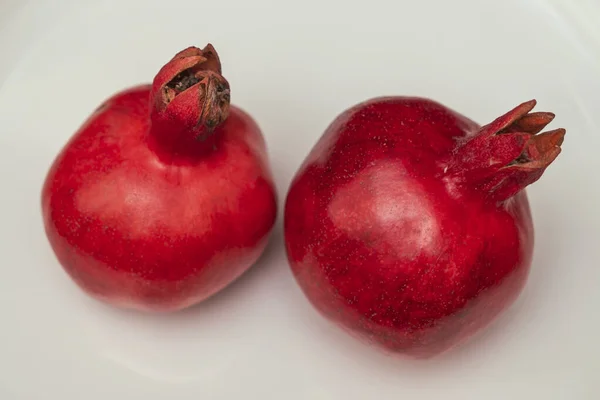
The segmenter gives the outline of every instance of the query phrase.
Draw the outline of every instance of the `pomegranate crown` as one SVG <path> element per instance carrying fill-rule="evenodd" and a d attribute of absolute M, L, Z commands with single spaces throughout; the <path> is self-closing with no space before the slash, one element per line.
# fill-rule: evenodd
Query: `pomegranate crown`
<path fill-rule="evenodd" d="M 207 44 L 202 50 L 196 47 L 189 47 L 176 54 L 157 74 L 152 85 L 152 122 L 168 121 L 171 125 L 179 123 L 181 127 L 193 130 L 197 139 L 201 139 L 210 133 L 229 116 L 230 92 L 229 83 L 221 74 L 221 65 L 218 54 L 211 44 Z"/>
<path fill-rule="evenodd" d="M 534 99 L 521 104 L 482 128 L 458 147 L 453 157 L 454 161 L 449 170 L 460 171 L 467 181 L 474 183 L 494 200 L 501 201 L 508 199 L 539 179 L 545 170 L 559 156 L 566 131 L 562 128 L 541 132 L 556 116 L 549 112 L 531 112 L 537 103 Z"/>

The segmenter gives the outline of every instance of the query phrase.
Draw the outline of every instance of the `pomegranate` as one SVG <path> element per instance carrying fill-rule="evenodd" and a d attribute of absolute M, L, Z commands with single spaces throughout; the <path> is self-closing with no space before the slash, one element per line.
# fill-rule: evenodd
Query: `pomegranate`
<path fill-rule="evenodd" d="M 287 254 L 296 280 L 314 307 L 348 331 L 385 351 L 420 358 L 432 357 L 454 347 L 487 325 L 518 296 L 526 281 L 532 257 L 534 231 L 525 187 L 537 180 L 559 153 L 565 130 L 560 129 L 539 133 L 555 116 L 549 112 L 531 112 L 536 104 L 534 100 L 522 104 L 483 127 L 443 105 L 427 99 L 407 97 L 386 97 L 366 101 L 343 112 L 329 127 L 308 156 L 294 178 L 286 199 L 284 229 Z"/>
<path fill-rule="evenodd" d="M 116 94 L 97 109 L 61 151 L 50 168 L 42 190 L 42 210 L 47 237 L 60 263 L 75 282 L 91 296 L 116 306 L 147 311 L 175 311 L 195 304 L 214 294 L 237 278 L 255 262 L 265 247 L 276 217 L 277 201 L 264 140 L 257 124 L 247 113 L 230 104 L 229 83 L 222 77 L 220 59 L 211 44 L 202 49 L 190 47 L 180 52 L 159 71 L 152 84 L 135 87 Z"/>

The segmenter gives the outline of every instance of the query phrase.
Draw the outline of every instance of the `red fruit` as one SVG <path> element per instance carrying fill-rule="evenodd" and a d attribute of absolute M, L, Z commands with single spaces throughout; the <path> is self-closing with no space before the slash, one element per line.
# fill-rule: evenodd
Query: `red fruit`
<path fill-rule="evenodd" d="M 538 134 L 555 116 L 550 113 L 530 113 L 536 101 L 525 103 L 483 127 L 436 102 L 420 98 L 393 97 L 373 99 L 343 112 L 326 131 L 297 172 L 287 196 L 285 212 L 285 238 L 288 257 L 296 279 L 308 298 L 319 311 L 351 332 L 390 351 L 427 358 L 448 349 L 488 324 L 518 296 L 527 278 L 533 250 L 533 229 L 529 206 L 524 188 L 538 179 L 559 153 L 565 131 L 561 129 Z"/>
<path fill-rule="evenodd" d="M 46 232 L 55 254 L 66 271 L 84 291 L 97 298 L 118 306 L 151 311 L 171 311 L 188 307 L 205 299 L 232 282 L 255 262 L 264 249 L 276 217 L 276 198 L 264 141 L 258 126 L 248 114 L 229 104 L 229 84 L 221 75 L 221 66 L 217 53 L 210 44 L 203 49 L 191 47 L 179 53 L 159 71 L 151 85 L 140 86 L 116 94 L 95 111 L 56 158 L 47 176 L 42 192 L 42 206 Z"/>

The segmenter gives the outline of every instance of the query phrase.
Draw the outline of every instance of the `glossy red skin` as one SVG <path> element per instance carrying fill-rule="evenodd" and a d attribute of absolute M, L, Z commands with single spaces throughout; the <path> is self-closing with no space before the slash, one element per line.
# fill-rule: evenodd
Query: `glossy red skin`
<path fill-rule="evenodd" d="M 435 102 L 425 99 L 396 97 L 373 99 L 347 110 L 334 121 L 313 149 L 295 176 L 288 193 L 285 210 L 285 243 L 290 264 L 297 281 L 310 301 L 320 312 L 352 333 L 388 351 L 418 357 L 429 357 L 448 350 L 488 324 L 518 297 L 528 275 L 533 251 L 533 228 L 528 201 L 524 191 L 503 202 L 489 202 L 477 189 L 463 185 L 445 174 L 457 142 L 475 134 L 480 127 L 472 121 Z"/>
<path fill-rule="evenodd" d="M 228 118 L 213 134 L 201 151 L 189 151 L 186 157 L 178 157 L 154 143 L 150 134 L 150 85 L 139 87 L 117 94 L 96 111 L 72 138 L 53 163 L 43 187 L 42 208 L 46 232 L 56 256 L 66 271 L 86 293 L 117 306 L 148 311 L 174 311 L 196 304 L 222 289 L 249 268 L 263 252 L 276 217 L 276 197 L 263 138 L 258 126 L 248 114 L 232 105 Z"/>

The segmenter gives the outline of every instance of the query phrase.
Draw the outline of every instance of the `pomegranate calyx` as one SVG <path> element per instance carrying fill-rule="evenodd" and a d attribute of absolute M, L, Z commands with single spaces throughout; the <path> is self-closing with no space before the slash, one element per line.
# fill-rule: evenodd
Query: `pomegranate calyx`
<path fill-rule="evenodd" d="M 461 176 L 462 180 L 479 190 L 484 190 L 493 201 L 503 201 L 515 195 L 529 185 L 539 179 L 545 170 L 559 156 L 566 131 L 562 128 L 540 133 L 556 116 L 551 112 L 531 112 L 536 104 L 535 99 L 521 104 L 482 128 L 474 135 L 459 145 L 453 156 L 451 164 L 448 169 L 451 173 Z"/>
<path fill-rule="evenodd" d="M 153 81 L 151 99 L 152 105 L 151 120 L 156 129 L 168 135 L 183 131 L 188 132 L 190 137 L 202 141 L 212 134 L 216 127 L 225 121 L 229 115 L 230 103 L 230 90 L 229 83 L 221 74 L 221 64 L 217 53 L 213 46 L 209 44 L 203 49 L 189 47 L 175 55 L 158 73 Z"/>

